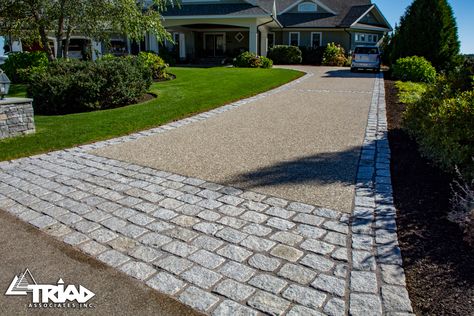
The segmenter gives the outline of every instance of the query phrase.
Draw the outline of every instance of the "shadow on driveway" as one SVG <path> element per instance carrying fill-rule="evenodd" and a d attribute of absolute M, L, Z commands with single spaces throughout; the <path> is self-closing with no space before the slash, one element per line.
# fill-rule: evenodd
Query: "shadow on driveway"
<path fill-rule="evenodd" d="M 349 68 L 340 68 L 342 69 L 328 71 L 321 77 L 324 78 L 375 78 L 375 74 L 374 72 L 369 70 L 365 71 L 351 72 Z"/>
<path fill-rule="evenodd" d="M 225 184 L 232 185 L 242 186 L 246 188 L 256 188 L 266 186 L 273 186 L 285 184 L 320 184 L 341 183 L 347 185 L 353 185 L 355 182 L 355 178 L 357 170 L 357 164 L 360 153 L 360 147 L 357 146 L 341 152 L 328 152 L 300 158 L 295 160 L 281 162 L 261 169 L 242 174 Z"/>

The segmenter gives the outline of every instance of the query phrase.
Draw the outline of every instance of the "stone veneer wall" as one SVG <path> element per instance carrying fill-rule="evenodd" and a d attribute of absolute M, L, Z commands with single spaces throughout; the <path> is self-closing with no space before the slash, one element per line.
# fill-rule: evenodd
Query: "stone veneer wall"
<path fill-rule="evenodd" d="M 19 98 L 7 98 L 0 101 L 0 139 L 27 134 L 35 132 L 34 113 L 32 103 L 33 99 Z"/>

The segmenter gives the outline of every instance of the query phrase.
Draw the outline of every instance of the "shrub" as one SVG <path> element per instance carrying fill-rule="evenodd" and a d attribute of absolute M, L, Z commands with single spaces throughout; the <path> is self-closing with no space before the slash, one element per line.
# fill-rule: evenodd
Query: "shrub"
<path fill-rule="evenodd" d="M 243 52 L 235 58 L 233 64 L 235 67 L 250 68 L 257 68 L 261 66 L 261 61 L 258 57 L 258 56 L 252 53 L 248 52 Z"/>
<path fill-rule="evenodd" d="M 453 84 L 453 88 L 460 91 L 466 91 L 474 89 L 474 59 L 469 58 L 465 57 L 463 62 L 461 66 L 457 67 L 449 73 L 449 79 Z"/>
<path fill-rule="evenodd" d="M 297 47 L 293 46 L 281 45 L 276 45 L 269 50 L 267 56 L 276 64 L 300 64 L 302 61 L 302 54 L 301 50 Z"/>
<path fill-rule="evenodd" d="M 262 64 L 261 68 L 263 68 L 268 69 L 273 67 L 273 61 L 270 59 L 266 57 L 262 56 L 259 58 L 261 58 Z"/>
<path fill-rule="evenodd" d="M 454 181 L 451 187 L 453 195 L 451 199 L 452 211 L 448 215 L 449 220 L 460 225 L 464 233 L 464 240 L 472 247 L 474 247 L 474 179 L 471 183 L 467 182 L 458 170 L 458 176 L 459 180 Z"/>
<path fill-rule="evenodd" d="M 175 48 L 171 50 L 169 49 L 165 46 L 160 46 L 159 51 L 159 56 L 163 59 L 165 63 L 171 66 L 175 66 L 179 57 L 179 55 Z"/>
<path fill-rule="evenodd" d="M 399 101 L 405 104 L 412 104 L 420 100 L 422 96 L 427 90 L 427 84 L 423 83 L 397 81 L 395 84 L 398 90 L 398 95 Z"/>
<path fill-rule="evenodd" d="M 347 58 L 344 50 L 339 44 L 331 43 L 329 44 L 328 44 L 324 51 L 322 64 L 326 66 L 345 66 L 347 63 Z"/>
<path fill-rule="evenodd" d="M 403 81 L 422 82 L 431 83 L 435 82 L 436 78 L 436 70 L 429 61 L 422 57 L 412 56 L 413 57 L 399 58 L 393 66 L 393 70 L 392 74 L 394 77 Z"/>
<path fill-rule="evenodd" d="M 29 80 L 31 75 L 36 72 L 40 72 L 45 70 L 48 64 L 48 59 L 46 53 L 42 52 L 19 52 L 15 53 L 11 53 L 8 57 L 5 62 L 1 67 L 5 72 L 9 78 L 13 83 L 27 83 Z"/>
<path fill-rule="evenodd" d="M 404 115 L 404 124 L 410 134 L 417 140 L 421 154 L 430 159 L 436 164 L 448 172 L 453 172 L 457 166 L 467 179 L 474 179 L 474 165 L 473 161 L 474 153 L 474 90 L 453 95 L 450 85 L 446 83 L 446 79 L 440 79 L 441 83 L 435 85 L 429 89 L 418 102 L 408 106 Z"/>
<path fill-rule="evenodd" d="M 316 47 L 316 48 L 308 47 L 300 47 L 300 49 L 302 53 L 302 63 L 308 65 L 322 65 L 323 55 L 326 48 L 325 46 Z"/>
<path fill-rule="evenodd" d="M 28 89 L 28 95 L 34 98 L 34 109 L 37 114 L 65 114 L 97 110 L 118 107 L 138 101 L 141 96 L 146 93 L 151 84 L 151 71 L 143 65 L 142 61 L 134 56 L 125 58 L 101 59 L 97 61 L 60 60 L 50 63 L 45 72 L 34 74 Z"/>
<path fill-rule="evenodd" d="M 138 57 L 143 64 L 151 70 L 153 79 L 158 80 L 165 80 L 169 79 L 169 76 L 167 72 L 168 65 L 165 63 L 163 59 L 154 53 L 144 52 L 140 52 L 138 56 Z"/>
<path fill-rule="evenodd" d="M 233 63 L 234 67 L 249 68 L 270 68 L 274 65 L 273 64 L 272 60 L 263 56 L 259 56 L 255 54 L 248 52 L 244 52 L 239 55 L 235 58 Z"/>

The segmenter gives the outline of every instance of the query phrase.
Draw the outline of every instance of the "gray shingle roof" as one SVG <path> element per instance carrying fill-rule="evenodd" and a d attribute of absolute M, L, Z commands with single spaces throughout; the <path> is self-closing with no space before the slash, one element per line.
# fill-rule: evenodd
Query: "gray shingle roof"
<path fill-rule="evenodd" d="M 373 6 L 371 5 L 365 5 L 361 6 L 355 6 L 351 7 L 344 18 L 340 23 L 341 28 L 342 27 L 348 27 L 350 26 L 358 19 L 368 10 Z"/>
<path fill-rule="evenodd" d="M 372 6 L 371 0 L 318 0 L 338 14 L 334 15 L 329 13 L 280 13 L 300 0 L 276 0 L 278 16 L 278 20 L 284 27 L 295 28 L 321 28 L 350 27 L 356 20 Z M 273 0 L 256 0 L 256 6 L 245 3 L 196 4 L 184 5 L 180 7 L 169 8 L 163 14 L 163 16 L 205 16 L 209 15 L 242 16 L 248 16 L 271 15 L 273 8 Z"/>
<path fill-rule="evenodd" d="M 366 5 L 370 5 L 371 4 L 371 0 L 318 0 L 322 3 L 325 4 L 325 5 L 341 15 L 345 15 L 350 8 L 354 6 Z"/>
<path fill-rule="evenodd" d="M 183 5 L 180 7 L 168 8 L 164 13 L 163 11 L 163 16 L 197 16 L 216 15 L 239 16 L 269 15 L 266 11 L 260 7 L 249 4 L 238 4 L 228 3 L 226 4 L 212 4 L 200 5 L 196 4 L 192 5 Z"/>
<path fill-rule="evenodd" d="M 337 26 L 338 17 L 332 14 L 324 13 L 285 13 L 278 17 L 279 22 L 285 27 L 302 28 L 314 28 L 333 27 Z"/>

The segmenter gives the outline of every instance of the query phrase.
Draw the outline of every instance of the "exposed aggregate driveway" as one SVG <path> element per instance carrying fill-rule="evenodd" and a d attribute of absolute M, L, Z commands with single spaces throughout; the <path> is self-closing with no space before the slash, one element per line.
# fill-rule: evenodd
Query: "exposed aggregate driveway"
<path fill-rule="evenodd" d="M 361 146 L 363 141 L 375 78 L 373 74 L 360 74 L 352 75 L 344 69 L 320 67 L 303 67 L 314 75 L 286 90 L 266 97 L 234 110 L 169 132 L 100 149 L 95 154 L 179 174 L 262 193 L 347 212 L 351 211 L 356 173 Z"/>
<path fill-rule="evenodd" d="M 92 256 L 197 310 L 214 315 L 255 315 L 262 313 L 277 315 L 376 315 L 412 312 L 405 284 L 396 234 L 395 211 L 392 204 L 389 163 L 390 153 L 386 136 L 385 104 L 382 77 L 371 74 L 351 74 L 348 70 L 336 68 L 301 67 L 307 75 L 278 89 L 161 127 L 111 140 L 0 164 L 0 208 Z"/>

